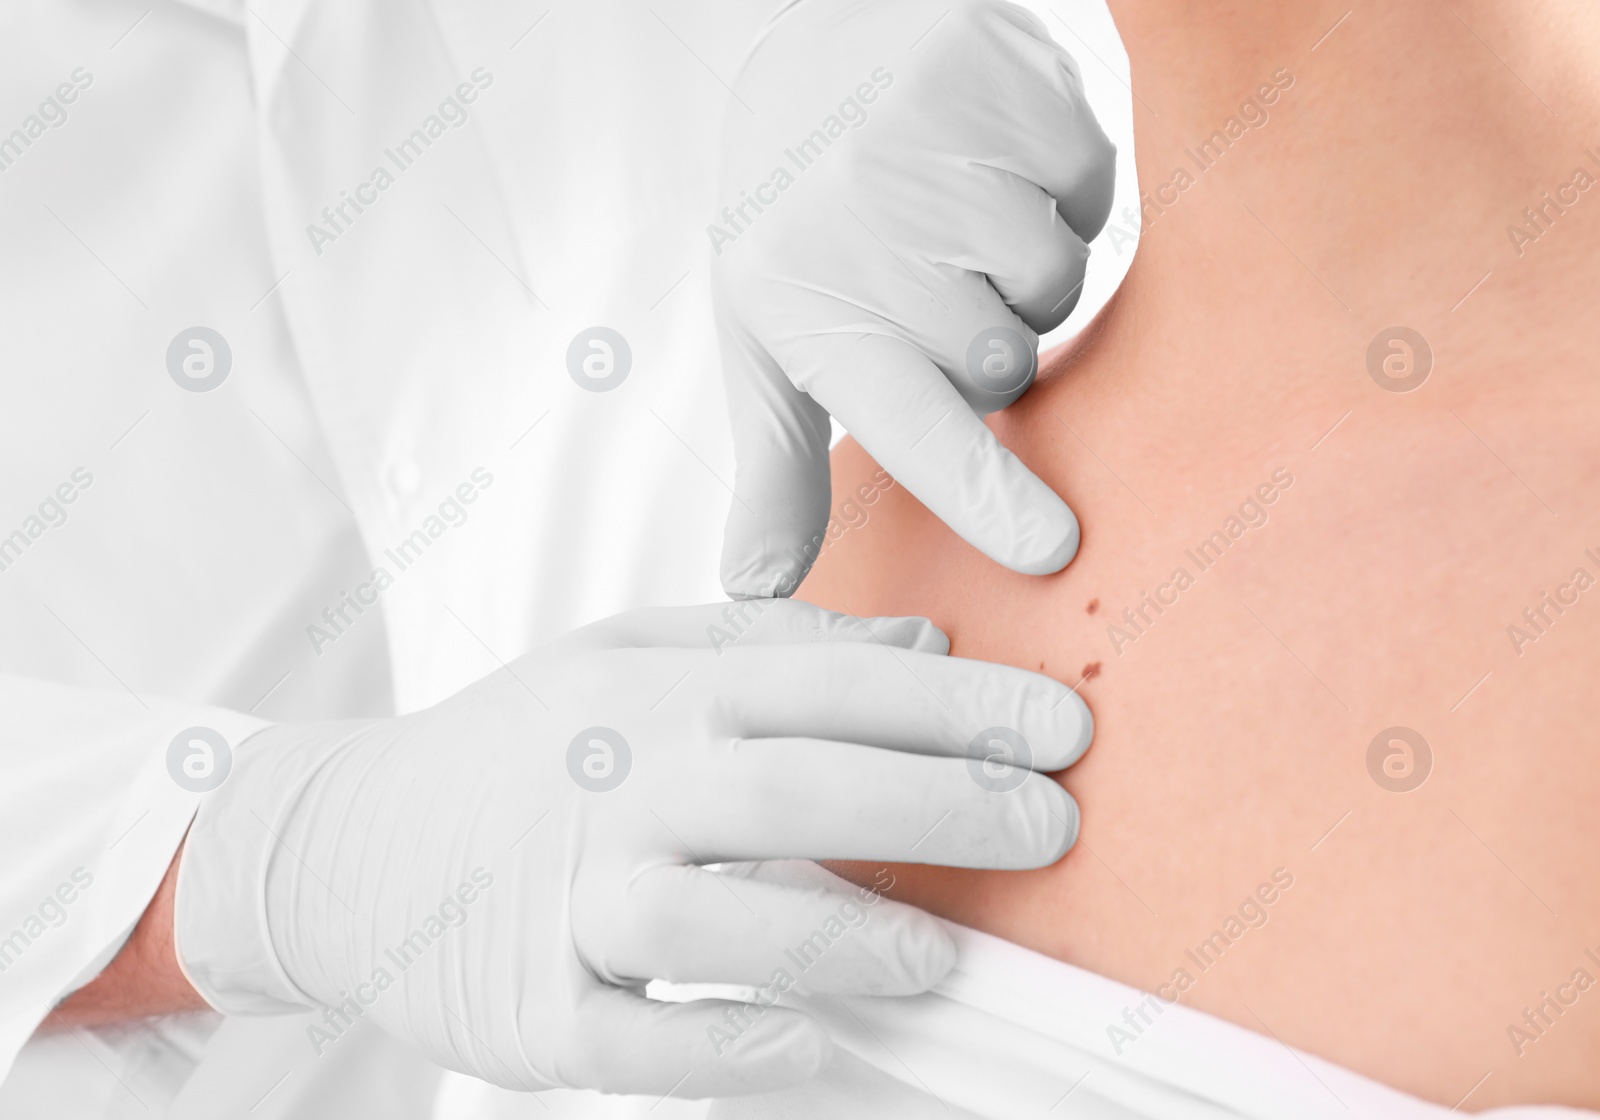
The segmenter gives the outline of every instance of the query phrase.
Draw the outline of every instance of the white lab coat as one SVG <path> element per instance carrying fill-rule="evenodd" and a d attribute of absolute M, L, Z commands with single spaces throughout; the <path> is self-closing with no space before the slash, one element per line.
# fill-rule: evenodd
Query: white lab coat
<path fill-rule="evenodd" d="M 0 148 L 1 540 L 0 631 L 0 1071 L 9 1067 L 51 1005 L 116 952 L 163 874 L 198 800 L 168 775 L 167 746 L 179 730 L 201 723 L 235 744 L 266 720 L 326 718 L 413 709 L 446 695 L 543 639 L 623 608 L 719 598 L 715 564 L 732 467 L 705 278 L 715 132 L 729 78 L 770 4 L 613 0 L 452 5 L 376 0 L 211 2 L 15 0 L 0 10 L 0 139 L 19 128 L 28 142 Z M 0 1116 L 164 1115 L 208 1116 L 427 1116 L 437 1072 L 369 1031 L 318 1057 L 296 1019 L 194 1024 L 56 1035 L 27 1046 L 0 1095 Z M 620 331 L 633 355 L 627 379 L 607 393 L 583 389 L 568 372 L 568 343 L 592 325 Z M 166 366 L 169 342 L 196 324 L 220 332 L 232 353 L 227 379 L 205 393 L 180 387 Z M 370 204 L 331 223 L 321 215 L 365 185 Z M 180 1093 L 194 1057 L 211 1055 Z M 375 600 L 357 614 L 344 593 Z"/>
<path fill-rule="evenodd" d="M 10 0 L 0 10 L 0 765 L 0 1076 L 0 1117 L 428 1117 L 439 1071 L 375 1032 L 358 1028 L 318 1056 L 299 1018 L 217 1021 L 216 1016 L 27 1040 L 55 1002 L 114 956 L 161 878 L 198 802 L 168 772 L 167 747 L 179 730 L 204 724 L 235 744 L 263 723 L 410 711 L 445 696 L 544 638 L 634 606 L 720 598 L 715 565 L 733 470 L 705 277 L 717 123 L 743 51 L 777 0 L 476 0 Z M 614 390 L 593 393 L 568 371 L 573 337 L 596 325 L 620 332 L 632 352 L 631 372 Z M 210 391 L 191 392 L 167 368 L 173 339 L 197 325 L 219 332 L 232 352 L 228 377 Z M 549 1111 L 486 1095 L 459 1079 L 440 1098 L 449 1116 L 617 1114 L 552 1094 Z M 1091 95 L 1113 135 L 1126 134 L 1124 89 L 1090 68 Z M 1075 325 L 1121 280 L 1121 263 L 1092 274 Z M 636 1109 L 658 1120 L 699 1111 L 675 1101 Z"/>

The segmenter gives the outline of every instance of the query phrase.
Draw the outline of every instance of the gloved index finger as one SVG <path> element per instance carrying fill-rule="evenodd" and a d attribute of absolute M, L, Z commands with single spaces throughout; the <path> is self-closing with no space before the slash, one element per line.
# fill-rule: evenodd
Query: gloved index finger
<path fill-rule="evenodd" d="M 875 460 L 947 525 L 990 558 L 1023 574 L 1043 575 L 1058 571 L 1073 559 L 1079 543 L 1079 523 L 1066 502 L 997 440 L 934 363 L 908 343 L 883 335 L 862 335 L 848 340 L 832 335 L 828 352 L 809 364 L 805 389 L 837 418 Z"/>
<path fill-rule="evenodd" d="M 818 645 L 730 647 L 705 659 L 684 688 L 714 693 L 727 722 L 719 730 L 728 735 L 746 738 L 801 736 L 863 743 L 895 751 L 1004 760 L 1037 770 L 1054 771 L 1074 764 L 1088 748 L 1093 736 L 1093 718 L 1082 698 L 1068 686 L 1038 673 L 989 662 L 923 653 L 867 643 Z"/>

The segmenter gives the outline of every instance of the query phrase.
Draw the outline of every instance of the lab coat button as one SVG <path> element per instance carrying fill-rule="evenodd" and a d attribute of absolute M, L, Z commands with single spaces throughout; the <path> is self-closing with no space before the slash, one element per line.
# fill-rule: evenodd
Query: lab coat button
<path fill-rule="evenodd" d="M 421 481 L 421 471 L 414 461 L 408 460 L 392 464 L 388 471 L 388 489 L 393 496 L 402 501 L 410 500 L 419 492 Z"/>

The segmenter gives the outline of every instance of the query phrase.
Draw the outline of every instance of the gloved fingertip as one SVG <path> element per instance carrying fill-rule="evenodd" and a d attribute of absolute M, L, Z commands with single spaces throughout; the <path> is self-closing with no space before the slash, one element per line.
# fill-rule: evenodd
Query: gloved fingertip
<path fill-rule="evenodd" d="M 1022 533 L 1009 550 L 1009 555 L 995 558 L 1011 569 L 1027 575 L 1048 575 L 1060 571 L 1074 559 L 1079 547 L 1081 531 L 1077 518 L 1063 500 L 1049 492 L 1054 501 L 1038 514 L 1030 531 Z"/>
<path fill-rule="evenodd" d="M 1077 713 L 1076 733 L 1067 739 L 1067 757 L 1061 768 L 1068 767 L 1078 762 L 1093 742 L 1095 726 L 1092 712 L 1080 696 L 1075 691 L 1070 702 Z"/>
<path fill-rule="evenodd" d="M 948 656 L 950 649 L 950 640 L 947 634 L 929 619 L 917 619 L 923 625 L 919 628 L 917 642 L 911 648 L 916 651 L 941 656 Z"/>
<path fill-rule="evenodd" d="M 772 597 L 748 590 L 736 584 L 725 584 L 723 590 L 731 601 L 739 602 L 766 599 Z"/>
<path fill-rule="evenodd" d="M 896 947 L 905 983 L 904 990 L 885 994 L 905 995 L 917 994 L 928 990 L 945 978 L 955 966 L 957 953 L 955 943 L 946 930 L 932 917 L 916 913 L 915 920 L 906 922 L 898 933 Z"/>
<path fill-rule="evenodd" d="M 1049 726 L 1048 738 L 1037 747 L 1033 763 L 1034 768 L 1043 772 L 1051 772 L 1068 768 L 1080 760 L 1092 743 L 1094 735 L 1094 721 L 1092 713 L 1080 694 L 1066 685 L 1057 685 L 1039 701 L 1040 707 L 1049 704 L 1047 715 Z"/>
<path fill-rule="evenodd" d="M 728 1051 L 744 1064 L 752 1077 L 776 1086 L 795 1083 L 815 1076 L 831 1058 L 834 1044 L 824 1027 L 808 1016 L 786 1009 L 763 1012 Z"/>
<path fill-rule="evenodd" d="M 811 562 L 801 557 L 776 558 L 748 548 L 739 548 L 730 537 L 725 544 L 720 571 L 720 580 L 726 594 L 733 600 L 787 598 L 794 594 L 809 572 Z"/>
<path fill-rule="evenodd" d="M 725 594 L 733 601 L 780 599 L 789 598 L 798 587 L 800 580 L 781 573 L 765 575 L 756 575 L 733 578 L 725 576 L 722 581 Z"/>
<path fill-rule="evenodd" d="M 831 1060 L 835 1045 L 830 1035 L 821 1025 L 807 1020 L 812 1028 L 797 1039 L 794 1061 L 795 1067 L 802 1077 L 808 1079 L 817 1075 Z"/>
<path fill-rule="evenodd" d="M 1033 774 L 1009 796 L 1020 795 L 1012 810 L 1009 823 L 1016 843 L 1019 869 L 1045 867 L 1058 862 L 1074 845 L 1078 837 L 1081 819 L 1078 804 L 1059 784 L 1044 775 Z"/>
<path fill-rule="evenodd" d="M 1042 779 L 1051 785 L 1059 796 L 1050 814 L 1051 839 L 1047 840 L 1044 847 L 1049 856 L 1046 866 L 1057 862 L 1066 855 L 1077 842 L 1081 825 L 1081 813 L 1076 800 L 1056 783 L 1047 779 Z"/>
<path fill-rule="evenodd" d="M 917 616 L 890 616 L 861 621 L 869 626 L 873 637 L 885 644 L 910 651 L 944 656 L 948 654 L 950 645 L 948 636 L 928 618 Z"/>

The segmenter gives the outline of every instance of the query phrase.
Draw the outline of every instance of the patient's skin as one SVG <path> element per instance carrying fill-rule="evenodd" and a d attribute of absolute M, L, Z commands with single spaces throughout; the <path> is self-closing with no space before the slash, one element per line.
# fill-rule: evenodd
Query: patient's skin
<path fill-rule="evenodd" d="M 1062 780 L 1084 809 L 1081 842 L 1058 866 L 1023 874 L 898 867 L 896 897 L 1152 992 L 1184 968 L 1193 979 L 1181 1002 L 1466 1112 L 1518 1101 L 1600 1107 L 1600 582 L 1560 613 L 1540 601 L 1582 570 L 1600 581 L 1600 163 L 1597 19 L 1579 3 L 1364 3 L 1312 52 L 1347 3 L 1112 3 L 1132 58 L 1140 181 L 1149 191 L 1186 166 L 1197 182 L 1148 225 L 1122 293 L 1075 345 L 1046 357 L 1038 387 L 991 424 L 1002 440 L 1067 498 L 1084 525 L 1082 551 L 1064 573 L 1041 579 L 1008 573 L 958 540 L 900 487 L 887 491 L 822 555 L 802 597 L 857 614 L 928 614 L 950 633 L 954 653 L 1036 669 L 1080 688 L 1097 719 L 1096 745 Z M 1435 354 L 1430 377 L 1409 394 L 1380 390 L 1366 370 L 1368 341 L 1395 324 L 1421 331 Z M 1202 175 L 1185 156 L 1280 66 L 1295 78 L 1270 115 Z M 1432 749 L 1431 773 L 1411 792 L 1389 792 L 1368 772 L 1368 743 L 1396 724 L 1415 730 Z M 1293 881 L 1208 970 L 1189 956 L 1280 867 Z M 1506 230 L 1579 168 L 1596 181 L 1518 253 Z M 1190 553 L 1261 488 L 1265 523 L 1250 527 L 1203 570 Z M 836 507 L 878 471 L 848 440 L 834 454 Z M 1138 627 L 1125 618 L 1182 567 L 1193 582 Z M 1523 1016 L 1581 970 L 1596 982 L 1569 1006 Z"/>

